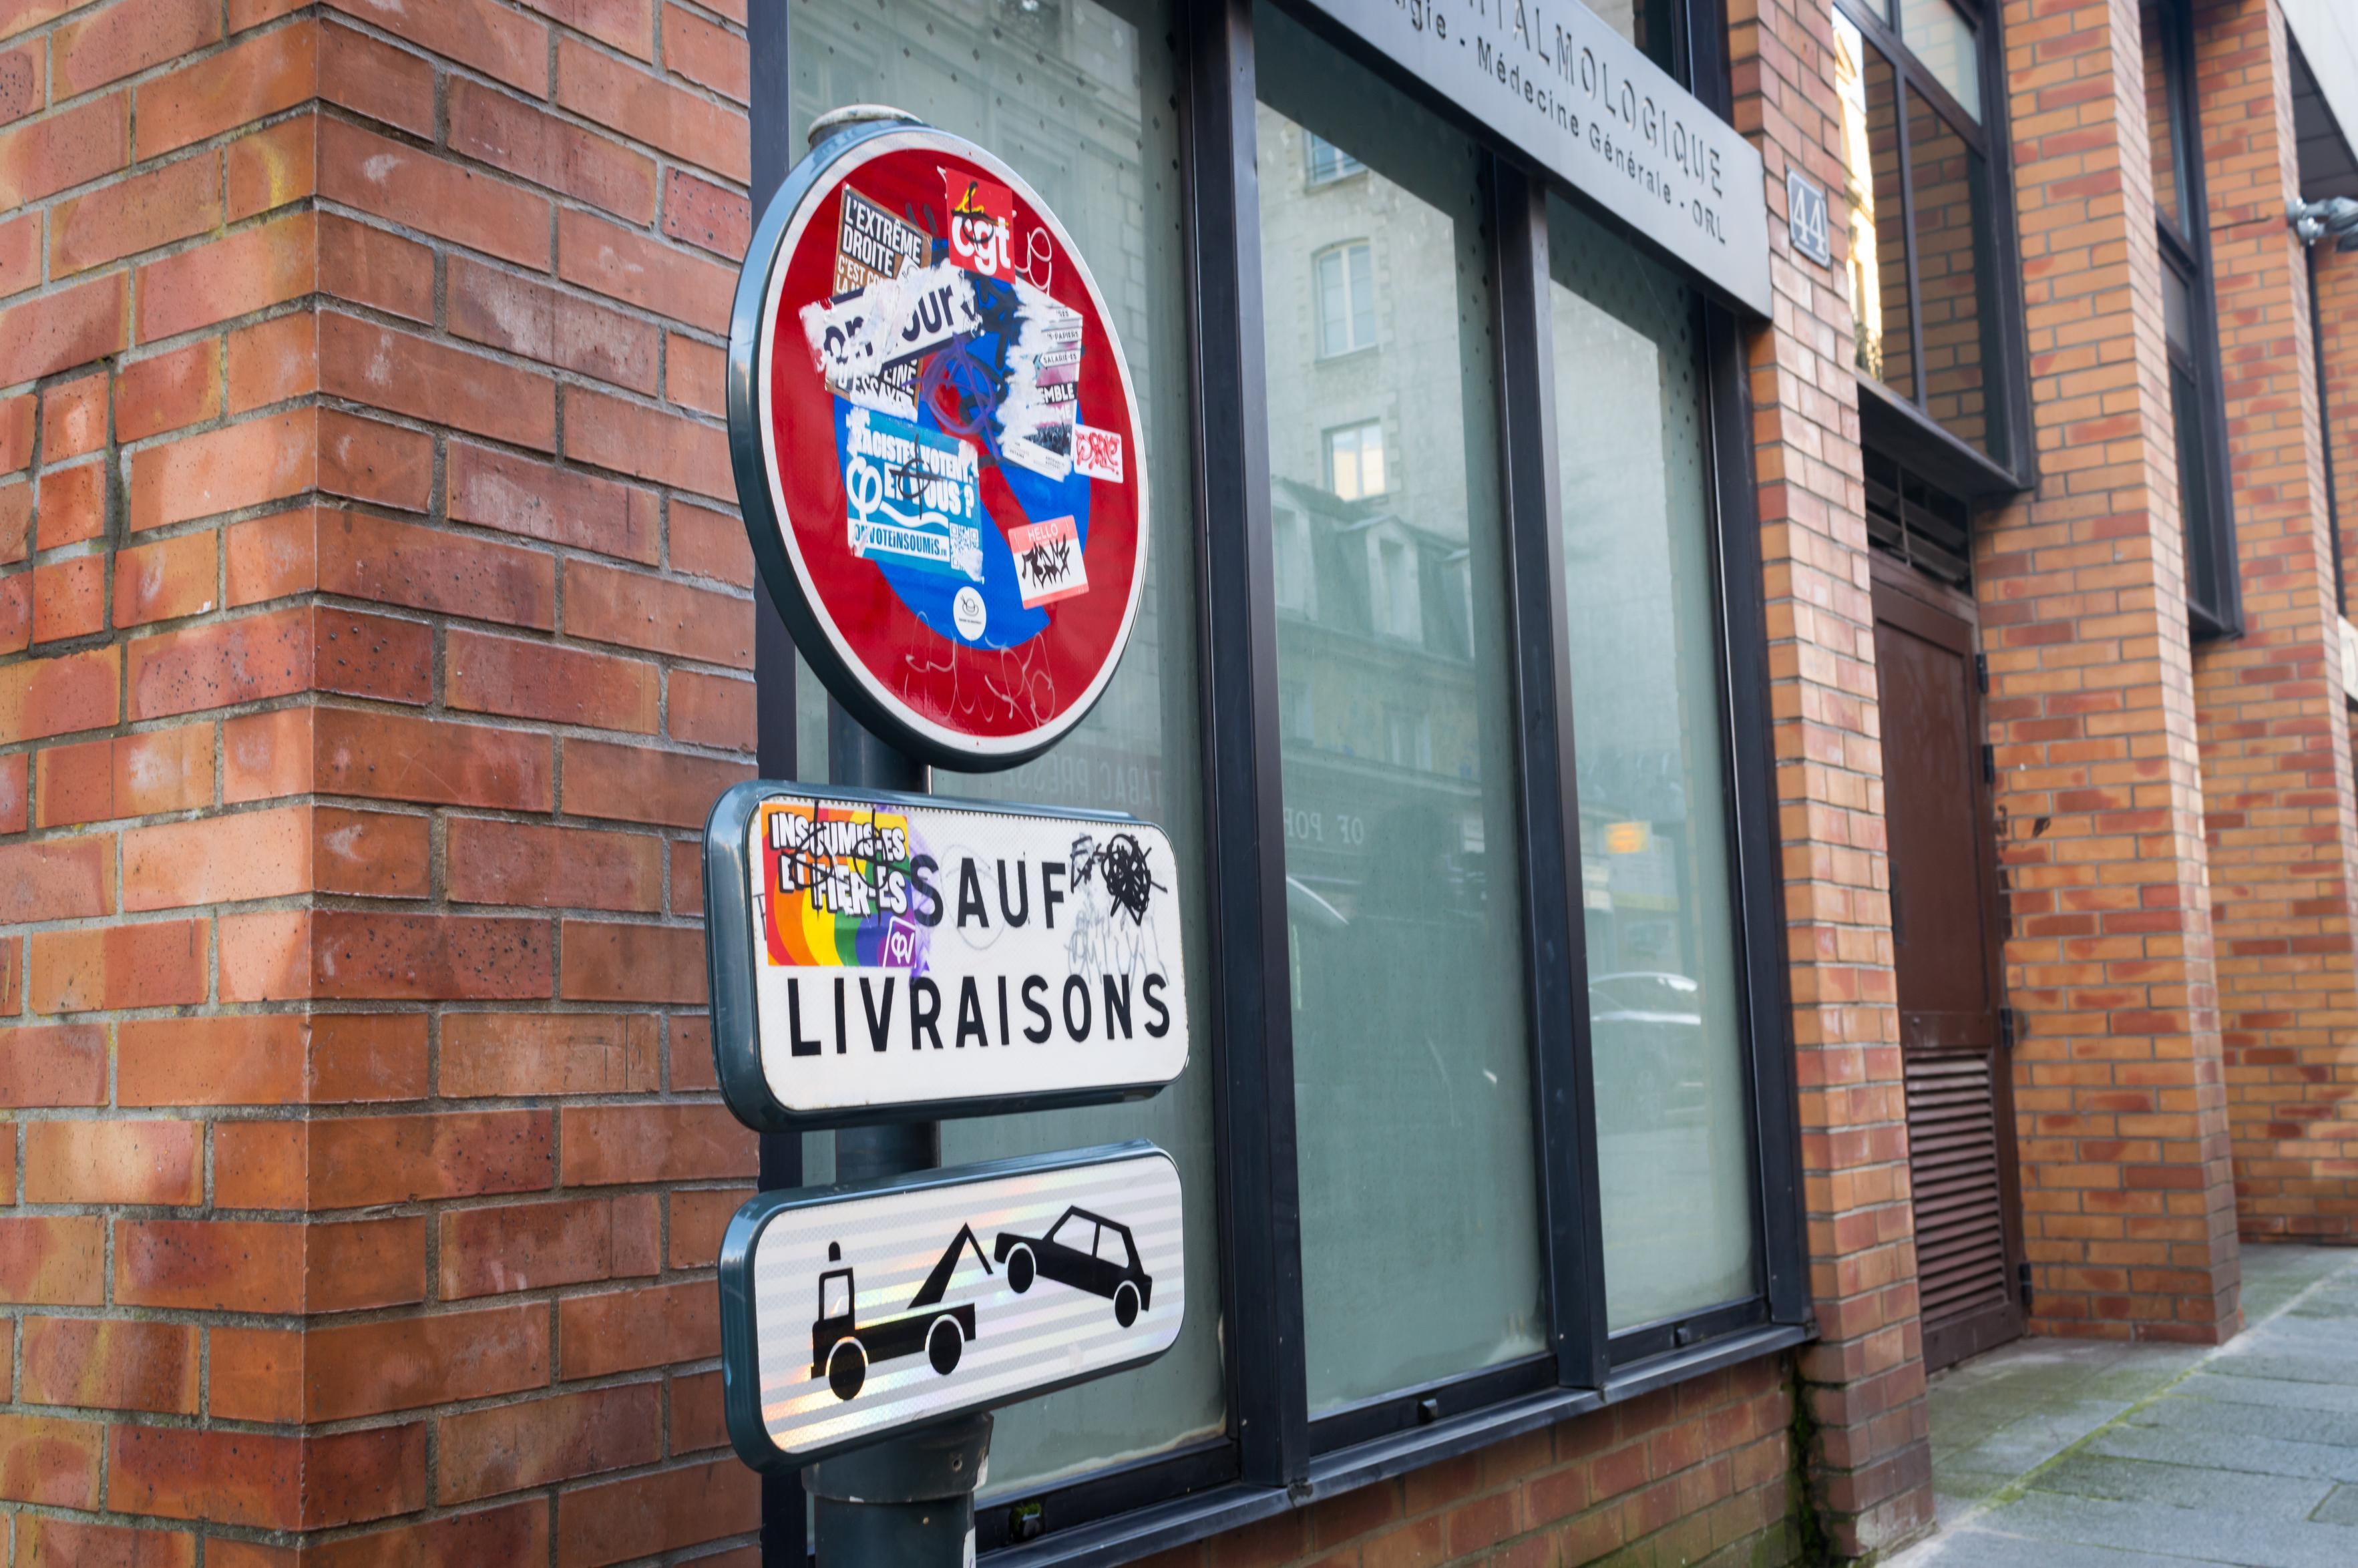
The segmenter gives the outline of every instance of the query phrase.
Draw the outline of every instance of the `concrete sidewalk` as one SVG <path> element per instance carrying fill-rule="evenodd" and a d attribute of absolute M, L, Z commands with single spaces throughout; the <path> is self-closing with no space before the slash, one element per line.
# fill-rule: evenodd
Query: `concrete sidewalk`
<path fill-rule="evenodd" d="M 1930 1396 L 1940 1535 L 1889 1560 L 1889 1568 L 2132 1568 L 2136 1564 L 2222 1563 L 2255 1568 L 2358 1568 L 2358 1250 L 2256 1245 L 2243 1251 L 2247 1330 L 2217 1350 L 2029 1338 L 1936 1377 Z"/>

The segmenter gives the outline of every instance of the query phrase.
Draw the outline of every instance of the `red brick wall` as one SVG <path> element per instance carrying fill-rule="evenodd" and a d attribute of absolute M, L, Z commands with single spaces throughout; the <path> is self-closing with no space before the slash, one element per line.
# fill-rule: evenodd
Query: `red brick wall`
<path fill-rule="evenodd" d="M 1747 341 L 1767 605 L 1771 708 L 1812 1287 L 1820 1339 L 1799 1357 L 1812 1441 L 1806 1457 L 1816 1523 L 1838 1554 L 1885 1551 L 1931 1526 L 1931 1467 L 1892 951 L 1872 607 L 1844 225 L 1833 225 L 1833 264 L 1823 269 L 1793 254 L 1784 228 L 1788 171 L 1795 168 L 1829 193 L 1844 189 L 1831 12 L 1816 0 L 1739 0 L 1729 6 L 1736 121 L 1763 150 L 1771 216 L 1775 323 Z"/>
<path fill-rule="evenodd" d="M 2344 1110 L 2347 1044 L 2358 1027 L 2358 951 L 2353 947 L 2353 893 L 2358 893 L 2358 814 L 2348 750 L 2305 251 L 2285 218 L 2299 188 L 2287 39 L 2280 13 L 2266 0 L 2206 0 L 2195 8 L 2196 88 L 2202 118 L 2211 244 L 2245 627 L 2242 638 L 2201 649 L 2196 661 L 2213 917 L 2240 1222 L 2245 1236 L 2348 1238 L 2358 1234 L 2358 1130 Z"/>
<path fill-rule="evenodd" d="M 2015 1086 L 2026 1251 L 2033 1269 L 2037 1331 L 2219 1341 L 2239 1326 L 2238 1267 L 2203 837 L 2201 793 L 2136 0 L 2008 0 L 2005 27 L 2039 485 L 2033 493 L 1976 524 L 1974 573 L 1991 689 L 1985 710 L 1996 752 L 2001 862 L 2008 891 L 2007 1000 L 2019 1014 Z"/>
<path fill-rule="evenodd" d="M 0 1327 L 22 1354 L 0 1418 L 0 1503 L 16 1504 L 14 1562 L 203 1561 L 211 1568 L 631 1562 L 712 1546 L 695 1562 L 749 1565 L 755 1495 L 719 1422 L 712 1255 L 752 1168 L 752 1142 L 717 1104 L 704 1030 L 695 842 L 708 801 L 752 768 L 751 578 L 720 434 L 720 334 L 748 218 L 744 11 L 654 0 L 0 1 Z M 1862 494 L 1843 275 L 1793 262 L 1778 241 L 1779 325 L 1750 339 L 1819 1345 L 1801 1357 L 1812 1487 L 1793 1486 L 1793 1364 L 1774 1356 L 1175 1555 L 1178 1562 L 1580 1561 L 1625 1545 L 1681 1561 L 1735 1545 L 1782 1563 L 1823 1533 L 1844 1552 L 1888 1547 L 1931 1518 L 1887 924 Z M 1838 189 L 1827 15 L 1806 3 L 1737 18 L 1739 114 L 1765 148 L 1779 213 L 1788 157 Z"/>
<path fill-rule="evenodd" d="M 1791 1517 L 1790 1428 L 1793 1403 L 1784 1357 L 1767 1357 L 1376 1486 L 1315 1503 L 1224 1537 L 1156 1555 L 1140 1568 L 1401 1568 L 1429 1564 L 1482 1564 L 1488 1568 L 1563 1568 L 1600 1560 L 1693 1564 L 1726 1550 L 1733 1560 L 1767 1568 L 1805 1561 L 1801 1530 Z"/>
<path fill-rule="evenodd" d="M 752 1141 L 716 1103 L 704 1027 L 695 841 L 711 795 L 752 770 L 751 582 L 719 425 L 723 317 L 746 222 L 743 16 L 650 0 L 291 6 L 265 0 L 0 5 L 0 1099 L 14 1110 L 0 1218 L 0 1296 L 24 1366 L 0 1419 L 0 1498 L 62 1511 L 16 1519 L 15 1562 L 188 1562 L 199 1530 L 213 1566 L 325 1563 L 633 1560 L 751 1530 L 755 1491 L 719 1428 L 712 1256 L 752 1168 Z"/>

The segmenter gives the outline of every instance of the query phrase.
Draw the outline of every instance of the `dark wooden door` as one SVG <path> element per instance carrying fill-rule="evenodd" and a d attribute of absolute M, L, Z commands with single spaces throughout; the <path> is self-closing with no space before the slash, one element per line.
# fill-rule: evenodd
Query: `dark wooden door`
<path fill-rule="evenodd" d="M 2023 1314 L 2015 1280 L 2020 1250 L 2008 1053 L 2001 1029 L 2002 971 L 1994 840 L 1984 759 L 1979 687 L 1971 622 L 1936 602 L 1879 580 L 1875 601 L 1894 939 L 1925 1356 L 1930 1369 L 1945 1366 L 2021 1334 Z"/>

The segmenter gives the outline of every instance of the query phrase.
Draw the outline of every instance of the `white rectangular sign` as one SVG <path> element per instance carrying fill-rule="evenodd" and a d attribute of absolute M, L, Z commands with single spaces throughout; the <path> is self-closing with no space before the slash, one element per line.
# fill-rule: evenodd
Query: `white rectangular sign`
<path fill-rule="evenodd" d="M 892 1178 L 859 1186 L 763 1193 L 739 1211 L 725 1236 L 720 1263 L 725 1413 L 733 1445 L 747 1464 L 771 1468 L 801 1464 L 915 1424 L 990 1408 L 1147 1362 L 1176 1341 L 1185 1303 L 1181 1184 L 1170 1156 L 1142 1141 Z"/>
<path fill-rule="evenodd" d="M 1763 159 L 1749 142 L 1578 0 L 1309 0 L 1314 5 L 1516 147 L 1763 317 L 1770 312 L 1769 245 Z"/>
<path fill-rule="evenodd" d="M 1175 858 L 1168 838 L 1153 826 L 1118 815 L 1055 815 L 1030 809 L 754 782 L 726 793 L 707 827 L 705 883 L 716 1054 L 724 1096 L 741 1119 L 760 1130 L 1005 1111 L 1143 1097 L 1169 1082 L 1186 1065 L 1188 1041 Z"/>

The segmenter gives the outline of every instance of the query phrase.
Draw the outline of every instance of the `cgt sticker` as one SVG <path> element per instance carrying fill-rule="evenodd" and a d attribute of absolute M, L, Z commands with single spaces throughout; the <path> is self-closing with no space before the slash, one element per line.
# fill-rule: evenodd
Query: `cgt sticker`
<path fill-rule="evenodd" d="M 1012 192 L 1007 187 L 972 174 L 941 168 L 941 174 L 948 208 L 948 253 L 955 262 L 989 277 L 1012 271 L 1011 239 L 1014 219 Z"/>

